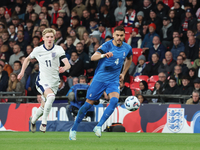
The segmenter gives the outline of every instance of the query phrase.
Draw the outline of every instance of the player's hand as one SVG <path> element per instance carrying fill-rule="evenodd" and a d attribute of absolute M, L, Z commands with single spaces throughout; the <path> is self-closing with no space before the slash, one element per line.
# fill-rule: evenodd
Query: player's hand
<path fill-rule="evenodd" d="M 59 67 L 59 73 L 64 73 L 66 70 L 64 67 Z"/>
<path fill-rule="evenodd" d="M 25 74 L 20 72 L 17 77 L 18 80 L 20 81 L 24 75 Z"/>
<path fill-rule="evenodd" d="M 120 82 L 124 80 L 124 74 L 120 74 L 120 78 L 119 76 L 120 79 Z"/>
<path fill-rule="evenodd" d="M 107 52 L 105 55 L 104 53 L 105 57 L 109 58 L 113 56 L 113 53 L 111 52 Z"/>

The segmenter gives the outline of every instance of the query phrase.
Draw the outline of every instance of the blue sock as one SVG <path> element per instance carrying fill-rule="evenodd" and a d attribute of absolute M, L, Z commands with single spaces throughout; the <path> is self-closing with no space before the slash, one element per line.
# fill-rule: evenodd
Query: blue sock
<path fill-rule="evenodd" d="M 96 125 L 98 126 L 102 126 L 105 122 L 110 116 L 113 112 L 115 108 L 116 107 L 118 102 L 118 98 L 114 97 L 113 96 L 110 100 L 110 104 L 108 106 L 105 110 L 98 124 Z"/>
<path fill-rule="evenodd" d="M 73 131 L 75 130 L 76 132 L 79 124 L 82 120 L 86 114 L 88 110 L 92 107 L 92 105 L 86 102 L 85 101 L 84 105 L 81 105 L 83 106 L 79 109 L 76 119 L 72 128 L 72 132 Z"/>

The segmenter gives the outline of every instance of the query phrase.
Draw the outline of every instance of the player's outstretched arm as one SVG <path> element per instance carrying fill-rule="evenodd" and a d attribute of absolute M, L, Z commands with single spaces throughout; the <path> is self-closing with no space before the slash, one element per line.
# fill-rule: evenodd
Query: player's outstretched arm
<path fill-rule="evenodd" d="M 132 62 L 132 54 L 131 56 L 126 58 L 123 69 L 122 73 L 120 75 L 120 81 L 125 79 L 124 78 L 124 77 L 130 66 Z"/>
<path fill-rule="evenodd" d="M 21 80 L 24 75 L 25 70 L 30 62 L 31 59 L 29 55 L 28 57 L 26 57 L 22 66 L 22 68 L 19 74 L 18 75 L 17 79 L 20 80 Z"/>
<path fill-rule="evenodd" d="M 109 58 L 113 56 L 113 53 L 111 52 L 107 52 L 106 54 L 102 54 L 98 52 L 96 52 L 92 55 L 91 60 L 92 61 L 98 61 L 98 60 L 106 57 Z"/>
<path fill-rule="evenodd" d="M 62 59 L 62 60 L 65 66 L 63 67 L 59 67 L 59 73 L 62 73 L 71 68 L 71 64 L 70 66 L 69 62 L 67 58 L 66 58 Z"/>

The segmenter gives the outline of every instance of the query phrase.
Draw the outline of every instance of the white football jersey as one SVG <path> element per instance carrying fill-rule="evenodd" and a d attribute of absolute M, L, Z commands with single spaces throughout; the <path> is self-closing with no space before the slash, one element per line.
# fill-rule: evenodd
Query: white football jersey
<path fill-rule="evenodd" d="M 42 45 L 37 47 L 33 49 L 33 50 L 30 54 L 30 56 L 32 59 L 35 58 L 38 60 L 39 64 L 39 73 L 38 78 L 44 82 L 44 81 L 48 83 L 45 84 L 49 84 L 52 88 L 54 86 L 58 86 L 59 84 L 60 79 L 59 76 L 59 69 L 60 63 L 59 59 L 61 56 L 65 56 L 65 52 L 61 46 L 55 45 L 50 49 L 49 50 L 45 48 L 44 44 Z"/>

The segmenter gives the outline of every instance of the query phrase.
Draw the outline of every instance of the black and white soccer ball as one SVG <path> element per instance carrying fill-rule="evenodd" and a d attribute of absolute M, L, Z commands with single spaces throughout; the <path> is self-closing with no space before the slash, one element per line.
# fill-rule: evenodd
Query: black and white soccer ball
<path fill-rule="evenodd" d="M 140 106 L 140 102 L 136 96 L 128 96 L 125 100 L 124 104 L 127 110 L 132 111 L 136 111 Z"/>

